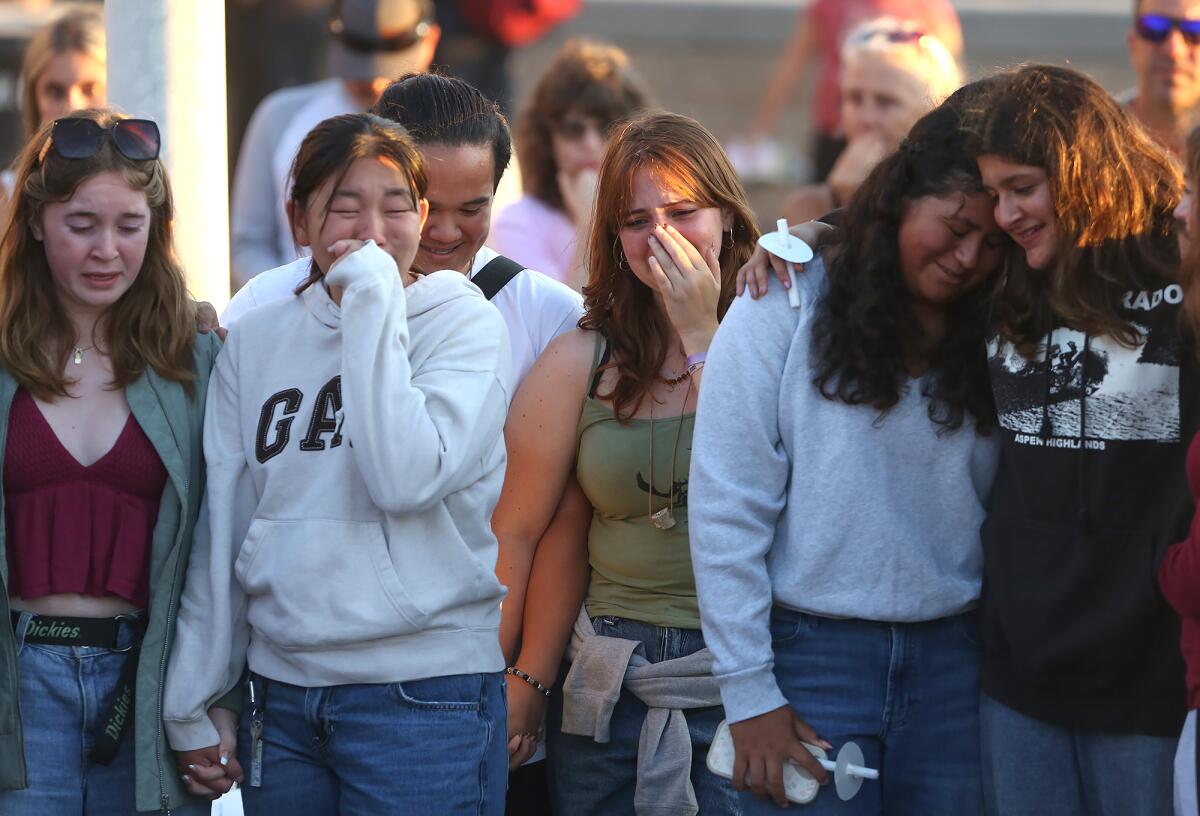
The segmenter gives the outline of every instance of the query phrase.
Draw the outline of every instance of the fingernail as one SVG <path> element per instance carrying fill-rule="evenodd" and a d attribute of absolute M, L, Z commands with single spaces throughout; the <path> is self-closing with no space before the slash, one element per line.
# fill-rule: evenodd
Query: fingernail
<path fill-rule="evenodd" d="M 824 740 L 820 740 L 820 745 L 827 750 L 833 750 L 833 746 L 828 742 Z"/>
<path fill-rule="evenodd" d="M 227 766 L 229 759 L 228 754 L 222 754 L 220 758 L 220 766 Z"/>
<path fill-rule="evenodd" d="M 196 765 L 194 764 L 190 764 L 186 766 L 190 771 L 195 771 L 196 767 Z"/>
<path fill-rule="evenodd" d="M 786 289 L 790 289 L 791 287 L 791 282 L 789 278 L 785 278 L 783 281 L 784 288 Z"/>
<path fill-rule="evenodd" d="M 190 774 L 189 776 L 185 774 L 180 777 L 182 781 L 186 782 L 190 782 L 191 780 Z"/>

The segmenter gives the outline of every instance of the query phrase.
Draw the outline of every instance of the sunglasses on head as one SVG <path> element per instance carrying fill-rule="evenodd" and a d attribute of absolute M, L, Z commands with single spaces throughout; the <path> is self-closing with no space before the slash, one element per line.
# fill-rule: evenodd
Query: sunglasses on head
<path fill-rule="evenodd" d="M 1167 39 L 1173 29 L 1177 29 L 1184 40 L 1190 45 L 1200 45 L 1200 19 L 1179 18 L 1156 14 L 1142 14 L 1137 17 L 1135 29 L 1139 37 L 1149 42 L 1156 43 L 1162 43 Z"/>
<path fill-rule="evenodd" d="M 157 124 L 151 120 L 139 119 L 128 119 L 118 120 L 106 128 L 92 119 L 80 117 L 68 117 L 55 120 L 52 126 L 50 139 L 40 157 L 43 161 L 50 147 L 60 156 L 67 159 L 80 159 L 93 157 L 100 151 L 106 134 L 111 138 L 114 148 L 126 158 L 135 161 L 145 161 L 157 159 L 161 149 L 161 138 Z"/>

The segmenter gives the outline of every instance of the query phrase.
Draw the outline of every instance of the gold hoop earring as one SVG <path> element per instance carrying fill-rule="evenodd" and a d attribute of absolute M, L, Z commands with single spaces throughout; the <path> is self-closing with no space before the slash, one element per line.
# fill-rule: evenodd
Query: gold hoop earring
<path fill-rule="evenodd" d="M 627 272 L 630 268 L 618 235 L 614 240 L 612 254 L 616 261 L 617 268 Z"/>

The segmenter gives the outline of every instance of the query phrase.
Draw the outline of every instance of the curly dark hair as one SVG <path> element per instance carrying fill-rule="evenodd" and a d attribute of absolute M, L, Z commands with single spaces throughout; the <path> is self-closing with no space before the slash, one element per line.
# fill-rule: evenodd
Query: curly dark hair
<path fill-rule="evenodd" d="M 973 98 L 973 89 L 960 92 L 916 123 L 898 151 L 877 165 L 846 208 L 837 246 L 826 251 L 829 285 L 813 325 L 814 383 L 825 397 L 853 405 L 869 405 L 884 413 L 896 405 L 909 385 L 910 366 L 924 334 L 911 307 L 911 296 L 901 270 L 899 232 L 910 202 L 926 197 L 985 193 L 974 158 L 965 149 L 961 104 Z M 985 342 L 988 332 L 990 283 L 986 281 L 948 307 L 946 335 L 925 353 L 929 367 L 920 387 L 929 400 L 928 417 L 945 432 L 960 428 L 969 412 L 979 433 L 986 435 L 997 423 L 986 360 Z"/>

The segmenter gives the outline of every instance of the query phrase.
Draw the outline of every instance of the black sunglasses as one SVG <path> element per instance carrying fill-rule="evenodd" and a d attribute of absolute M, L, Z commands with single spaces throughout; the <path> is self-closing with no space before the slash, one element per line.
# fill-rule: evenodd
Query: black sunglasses
<path fill-rule="evenodd" d="M 94 157 L 101 149 L 105 135 L 109 135 L 116 150 L 131 161 L 144 161 L 157 159 L 160 153 L 161 141 L 159 128 L 154 121 L 143 119 L 127 119 L 117 120 L 106 129 L 93 119 L 79 117 L 68 117 L 55 120 L 52 126 L 50 140 L 39 157 L 43 160 L 51 146 L 57 154 L 68 159 L 80 159 Z"/>
<path fill-rule="evenodd" d="M 1179 18 L 1155 14 L 1142 14 L 1137 17 L 1135 29 L 1139 37 L 1149 42 L 1156 43 L 1162 43 L 1168 38 L 1172 29 L 1177 29 L 1185 41 L 1190 45 L 1200 45 L 1200 19 Z"/>
<path fill-rule="evenodd" d="M 592 117 L 582 118 L 571 117 L 560 120 L 554 124 L 553 128 L 556 133 L 568 141 L 577 141 L 583 138 L 594 125 L 596 129 L 604 139 L 609 139 L 614 123 L 610 122 L 606 123 Z"/>

